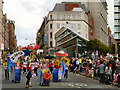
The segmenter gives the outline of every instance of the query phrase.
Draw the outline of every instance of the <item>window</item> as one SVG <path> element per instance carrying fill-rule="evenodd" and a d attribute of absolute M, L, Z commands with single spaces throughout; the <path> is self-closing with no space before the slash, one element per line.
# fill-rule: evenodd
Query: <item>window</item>
<path fill-rule="evenodd" d="M 60 15 L 58 13 L 57 15 L 57 19 L 60 19 Z"/>
<path fill-rule="evenodd" d="M 52 47 L 52 41 L 50 41 L 50 47 Z"/>
<path fill-rule="evenodd" d="M 75 15 L 72 15 L 72 18 L 75 19 Z"/>
<path fill-rule="evenodd" d="M 65 24 L 62 24 L 62 27 L 65 27 Z"/>
<path fill-rule="evenodd" d="M 65 15 L 62 15 L 62 19 L 65 19 Z"/>
<path fill-rule="evenodd" d="M 82 16 L 78 15 L 78 19 L 81 19 L 81 17 Z"/>
<path fill-rule="evenodd" d="M 88 38 L 87 35 L 86 33 L 86 38 Z"/>
<path fill-rule="evenodd" d="M 50 32 L 50 38 L 52 38 L 52 32 Z"/>
<path fill-rule="evenodd" d="M 57 24 L 57 29 L 61 28 L 60 27 L 60 24 Z"/>
<path fill-rule="evenodd" d="M 52 29 L 52 24 L 50 24 L 50 29 Z"/>
<path fill-rule="evenodd" d="M 73 28 L 76 28 L 76 26 L 77 25 L 73 24 Z"/>
<path fill-rule="evenodd" d="M 93 39 L 93 36 L 91 36 L 91 39 Z"/>
<path fill-rule="evenodd" d="M 50 15 L 50 20 L 52 20 L 52 15 Z"/>
<path fill-rule="evenodd" d="M 67 19 L 70 19 L 70 15 L 67 15 Z"/>
<path fill-rule="evenodd" d="M 78 24 L 78 29 L 82 28 L 81 27 L 81 24 Z"/>
<path fill-rule="evenodd" d="M 81 35 L 81 32 L 79 32 L 77 33 Z"/>
<path fill-rule="evenodd" d="M 91 34 L 93 30 L 91 28 Z"/>

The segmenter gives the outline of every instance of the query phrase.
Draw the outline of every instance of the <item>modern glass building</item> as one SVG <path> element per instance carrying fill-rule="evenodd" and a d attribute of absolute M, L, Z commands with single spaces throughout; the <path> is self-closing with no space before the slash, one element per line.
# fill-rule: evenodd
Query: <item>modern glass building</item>
<path fill-rule="evenodd" d="M 114 0 L 114 31 L 115 45 L 115 52 L 117 55 L 118 51 L 118 47 L 120 44 L 120 0 Z"/>
<path fill-rule="evenodd" d="M 85 53 L 83 52 L 87 50 L 86 44 L 86 40 L 87 41 L 89 40 L 83 37 L 75 31 L 67 28 L 64 28 L 64 27 L 60 29 L 55 35 L 56 47 L 56 51 L 57 51 L 61 50 L 66 52 L 66 54 L 67 52 L 69 56 L 67 57 L 78 57 L 78 53 L 79 54 Z"/>

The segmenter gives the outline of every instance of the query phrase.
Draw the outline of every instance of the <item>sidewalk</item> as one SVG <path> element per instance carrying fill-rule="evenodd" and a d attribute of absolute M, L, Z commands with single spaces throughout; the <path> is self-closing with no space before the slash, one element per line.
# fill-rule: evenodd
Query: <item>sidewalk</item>
<path fill-rule="evenodd" d="M 120 85 L 114 84 L 116 85 L 112 85 L 112 82 L 109 83 L 111 84 L 106 84 L 104 85 L 109 85 L 113 86 L 120 87 Z M 101 79 L 99 77 L 95 77 L 92 79 L 97 80 L 99 81 Z M 85 74 L 86 73 L 78 73 L 81 75 L 86 77 Z M 89 76 L 89 77 L 86 78 L 93 78 Z"/>

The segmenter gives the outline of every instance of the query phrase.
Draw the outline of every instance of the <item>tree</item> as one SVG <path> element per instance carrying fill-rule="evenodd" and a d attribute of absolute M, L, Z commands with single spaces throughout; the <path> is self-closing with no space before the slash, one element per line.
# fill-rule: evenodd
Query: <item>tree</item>
<path fill-rule="evenodd" d="M 93 51 L 97 51 L 98 49 L 99 53 L 100 54 L 104 54 L 104 55 L 109 52 L 110 53 L 112 53 L 112 49 L 109 47 L 103 44 L 100 40 L 94 39 L 95 40 L 91 40 L 86 43 L 86 46 Z"/>

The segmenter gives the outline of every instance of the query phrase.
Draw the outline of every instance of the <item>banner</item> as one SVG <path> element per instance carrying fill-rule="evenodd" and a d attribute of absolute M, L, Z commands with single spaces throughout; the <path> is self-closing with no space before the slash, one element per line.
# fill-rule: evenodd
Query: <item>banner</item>
<path fill-rule="evenodd" d="M 17 62 L 17 59 L 25 54 L 23 51 L 19 51 L 14 53 L 10 56 L 9 56 L 12 62 Z"/>

